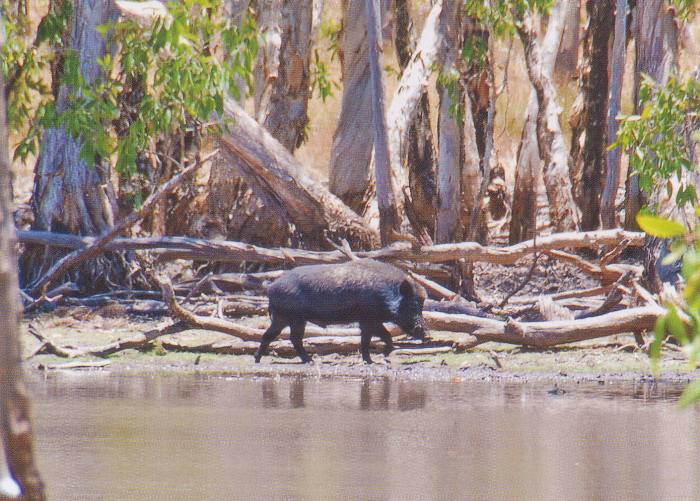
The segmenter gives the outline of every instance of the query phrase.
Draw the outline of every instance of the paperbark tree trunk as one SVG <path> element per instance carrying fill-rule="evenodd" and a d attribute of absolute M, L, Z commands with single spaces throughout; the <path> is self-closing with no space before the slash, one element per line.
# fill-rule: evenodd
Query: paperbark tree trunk
<path fill-rule="evenodd" d="M 554 73 L 557 78 L 566 79 L 573 77 L 575 75 L 578 63 L 579 36 L 580 22 L 580 0 L 573 0 L 569 4 L 567 9 L 564 14 L 566 17 L 564 29 L 555 64 Z"/>
<path fill-rule="evenodd" d="M 452 91 L 445 85 L 438 85 L 440 99 L 438 131 L 439 140 L 438 167 L 438 205 L 435 236 L 436 243 L 445 243 L 454 241 L 461 236 L 460 218 L 461 181 L 463 136 L 461 127 L 450 108 L 456 108 L 454 101 L 464 100 L 460 81 L 457 77 L 462 36 L 461 29 L 461 13 L 457 3 L 445 2 L 440 18 L 439 29 L 445 50 L 440 71 L 445 78 L 456 79 Z"/>
<path fill-rule="evenodd" d="M 34 229 L 47 230 L 86 235 L 98 235 L 113 226 L 116 210 L 115 196 L 111 179 L 111 168 L 108 160 L 97 159 L 94 165 L 88 166 L 80 157 L 81 143 L 70 136 L 63 127 L 46 131 L 35 170 L 34 188 L 31 203 L 35 218 Z M 69 46 L 79 55 L 81 72 L 88 83 L 100 77 L 102 73 L 97 60 L 105 55 L 107 50 L 105 41 L 96 30 L 97 26 L 116 20 L 117 12 L 112 1 L 76 0 L 73 6 L 73 15 Z M 23 256 L 21 271 L 21 282 L 25 286 L 46 270 L 58 256 L 52 251 L 34 248 Z M 97 269 L 93 266 L 89 273 L 83 268 L 77 281 L 91 289 L 98 289 L 108 282 L 110 273 L 116 281 L 119 274 L 118 266 L 109 272 Z M 59 112 L 66 108 L 71 91 L 66 85 L 60 84 L 56 106 Z"/>
<path fill-rule="evenodd" d="M 535 237 L 536 231 L 537 197 L 537 189 L 539 176 L 542 163 L 539 155 L 537 133 L 538 100 L 536 91 L 532 87 L 526 113 L 526 118 L 521 135 L 521 141 L 518 148 L 512 206 L 509 241 L 511 245 Z M 543 46 L 549 48 L 543 52 L 542 68 L 544 72 L 551 75 L 554 70 L 556 62 L 555 56 L 560 52 L 558 48 L 562 35 L 563 24 L 555 20 L 548 23 L 543 42 Z M 573 0 L 569 2 L 578 5 L 578 1 Z"/>
<path fill-rule="evenodd" d="M 332 145 L 329 175 L 329 190 L 336 195 L 359 214 L 363 214 L 368 207 L 372 193 L 373 174 L 370 170 L 370 161 L 374 144 L 373 131 L 368 125 L 372 120 L 371 94 L 367 39 L 367 21 L 365 0 L 343 0 L 343 20 L 340 51 L 343 92 L 340 114 Z"/>
<path fill-rule="evenodd" d="M 486 149 L 488 122 L 488 112 L 491 89 L 489 82 L 493 80 L 493 76 L 489 74 L 493 61 L 484 60 L 483 64 L 477 63 L 469 64 L 464 71 L 465 86 L 471 102 L 473 119 L 477 142 L 479 157 L 483 159 Z M 471 39 L 474 44 L 479 43 L 488 46 L 489 34 L 487 29 L 473 18 L 466 16 L 463 23 L 465 41 Z M 490 57 L 487 51 L 486 58 Z"/>
<path fill-rule="evenodd" d="M 0 309 L 3 318 L 0 339 L 0 499 L 18 498 L 39 501 L 45 498 L 43 484 L 33 459 L 33 443 L 29 396 L 22 377 L 20 350 L 20 329 L 19 322 L 21 311 L 18 286 L 15 233 L 12 215 L 12 199 L 10 189 L 11 175 L 9 158 L 4 79 L 0 72 Z M 4 45 L 4 15 L 0 7 L 0 50 Z"/>
<path fill-rule="evenodd" d="M 383 80 L 382 29 L 380 11 L 380 0 L 366 0 L 368 57 L 370 73 L 371 99 L 375 162 L 376 194 L 380 220 L 380 232 L 381 242 L 384 247 L 393 241 L 393 234 L 400 231 L 401 217 L 397 209 L 397 196 L 392 185 L 391 169 L 387 131 Z"/>
<path fill-rule="evenodd" d="M 579 94 L 575 111 L 570 120 L 572 127 L 572 143 L 570 155 L 571 178 L 574 186 L 574 197 L 581 211 L 581 226 L 585 231 L 597 228 L 599 224 L 600 196 L 604 183 L 606 167 L 608 92 L 608 65 L 609 43 L 613 28 L 614 18 L 614 0 L 587 0 L 586 5 L 589 16 L 589 21 L 584 37 L 583 46 L 583 62 L 580 69 L 579 86 Z"/>
<path fill-rule="evenodd" d="M 666 2 L 659 0 L 637 0 L 633 13 L 633 35 L 635 39 L 634 103 L 636 112 L 639 113 L 639 90 L 641 82 L 642 74 L 647 74 L 660 85 L 665 85 L 677 66 L 678 56 L 678 28 L 673 11 L 667 8 Z M 636 216 L 642 206 L 647 203 L 647 197 L 640 190 L 638 177 L 630 170 L 627 179 L 627 188 L 625 206 L 625 228 L 637 230 Z"/>
<path fill-rule="evenodd" d="M 559 120 L 560 109 L 556 100 L 556 91 L 553 84 L 551 72 L 546 72 L 542 62 L 547 58 L 545 54 L 557 49 L 551 46 L 541 46 L 537 39 L 537 34 L 533 27 L 533 21 L 531 15 L 526 15 L 517 22 L 517 30 L 524 47 L 526 64 L 529 77 L 537 95 L 538 103 L 537 131 L 539 152 L 544 164 L 544 179 L 550 205 L 549 210 L 552 227 L 558 232 L 578 230 L 580 218 L 572 193 L 569 175 L 568 158 Z M 552 10 L 549 23 L 562 22 L 559 14 L 569 0 L 562 0 Z"/>
<path fill-rule="evenodd" d="M 434 232 L 437 198 L 436 173 L 436 154 L 430 122 L 430 114 L 428 92 L 424 87 L 420 97 L 420 101 L 414 120 L 410 123 L 405 151 L 401 153 L 400 165 L 407 165 L 409 172 L 409 184 L 412 201 L 416 209 L 419 222 L 432 236 Z M 416 48 L 416 35 L 413 22 L 410 16 L 408 0 L 395 0 L 396 18 L 395 44 L 400 67 L 402 71 L 406 69 Z"/>
<path fill-rule="evenodd" d="M 525 121 L 521 135 L 521 140 L 518 147 L 515 176 L 509 238 L 510 245 L 534 238 L 536 231 L 537 197 L 538 174 L 541 168 L 541 162 L 538 149 L 537 136 L 537 125 L 538 105 L 537 96 L 533 88 L 530 94 Z"/>
<path fill-rule="evenodd" d="M 607 143 L 613 143 L 616 139 L 619 125 L 617 119 L 620 108 L 626 53 L 627 13 L 627 0 L 616 0 L 615 24 L 614 39 L 612 52 L 611 71 L 610 94 L 608 106 L 607 125 Z M 617 216 L 615 208 L 615 203 L 620 181 L 620 168 L 621 154 L 620 147 L 607 151 L 607 171 L 605 184 L 601 198 L 600 215 L 602 229 L 609 229 L 617 226 Z"/>
<path fill-rule="evenodd" d="M 309 66 L 312 40 L 313 0 L 258 0 L 258 26 L 263 36 L 264 41 L 260 51 L 255 72 L 255 111 L 258 122 L 264 125 L 276 139 L 292 152 L 302 144 L 309 119 L 307 111 L 310 94 L 310 73 Z"/>

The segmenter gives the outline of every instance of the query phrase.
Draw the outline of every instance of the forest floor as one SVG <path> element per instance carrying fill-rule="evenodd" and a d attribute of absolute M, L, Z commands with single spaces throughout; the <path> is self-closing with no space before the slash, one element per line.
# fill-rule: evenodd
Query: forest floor
<path fill-rule="evenodd" d="M 138 374 L 157 372 L 204 373 L 272 377 L 283 376 L 324 377 L 391 377 L 401 379 L 451 380 L 486 380 L 524 382 L 545 381 L 559 382 L 598 381 L 647 381 L 653 379 L 650 361 L 646 351 L 638 347 L 632 334 L 619 335 L 546 349 L 538 349 L 495 343 L 482 344 L 468 351 L 420 355 L 393 355 L 387 358 L 379 353 L 372 353 L 374 364 L 365 366 L 358 353 L 315 355 L 313 364 L 300 364 L 298 358 L 283 358 L 271 355 L 264 357 L 261 364 L 255 364 L 251 355 L 231 355 L 167 350 L 162 345 L 167 339 L 175 339 L 183 347 L 230 340 L 230 336 L 208 331 L 190 330 L 161 338 L 147 351 L 127 349 L 102 359 L 90 358 L 67 359 L 45 354 L 33 356 L 26 361 L 27 367 L 36 370 L 60 370 L 64 364 L 77 362 L 100 363 L 102 367 L 79 368 L 74 370 L 99 370 Z M 168 316 L 142 316 L 126 314 L 123 308 L 117 303 L 100 308 L 59 307 L 52 311 L 28 315 L 24 320 L 24 353 L 27 357 L 39 346 L 38 341 L 26 332 L 29 322 L 44 336 L 56 344 L 66 347 L 84 348 L 103 345 L 154 329 L 168 320 Z M 597 282 L 569 265 L 545 257 L 540 259 L 529 281 L 514 298 L 559 292 L 595 286 Z M 517 266 L 475 265 L 477 291 L 490 302 L 495 303 L 516 287 L 529 271 L 532 261 L 530 256 Z M 659 380 L 688 382 L 700 373 L 689 369 L 685 355 L 672 345 L 662 351 Z M 247 317 L 229 320 L 251 326 L 266 326 L 268 319 L 263 317 Z"/>

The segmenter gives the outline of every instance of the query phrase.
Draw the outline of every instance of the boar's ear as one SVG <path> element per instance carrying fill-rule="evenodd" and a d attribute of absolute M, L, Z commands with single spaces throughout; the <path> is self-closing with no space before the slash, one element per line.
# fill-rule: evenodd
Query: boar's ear
<path fill-rule="evenodd" d="M 414 295 L 414 289 L 412 281 L 410 279 L 406 278 L 407 279 L 404 279 L 400 286 L 400 291 L 401 295 L 406 297 L 410 297 Z"/>

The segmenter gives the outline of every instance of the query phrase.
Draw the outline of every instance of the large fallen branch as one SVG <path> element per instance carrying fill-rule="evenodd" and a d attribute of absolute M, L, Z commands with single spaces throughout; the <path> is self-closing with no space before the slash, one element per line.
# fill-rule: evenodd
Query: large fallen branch
<path fill-rule="evenodd" d="M 647 306 L 608 313 L 600 316 L 578 320 L 531 322 L 501 321 L 464 315 L 453 315 L 435 312 L 425 312 L 426 323 L 430 329 L 464 332 L 470 333 L 482 341 L 492 341 L 543 348 L 612 335 L 653 329 L 657 318 L 666 313 L 663 308 Z"/>
<path fill-rule="evenodd" d="M 318 242 L 324 242 L 327 236 L 336 241 L 345 238 L 359 248 L 375 248 L 379 241 L 377 233 L 366 225 L 363 219 L 356 214 L 317 180 L 311 178 L 299 161 L 266 130 L 244 111 L 234 100 L 229 98 L 225 102 L 225 114 L 228 119 L 233 119 L 228 132 L 219 139 L 221 154 L 224 160 L 236 167 L 240 175 L 265 188 L 280 204 L 300 231 Z"/>
<path fill-rule="evenodd" d="M 449 243 L 423 247 L 415 250 L 407 243 L 396 243 L 389 247 L 374 251 L 356 252 L 357 257 L 387 260 L 408 260 L 427 263 L 449 262 L 461 259 L 470 262 L 489 262 L 493 264 L 512 265 L 525 256 L 537 252 L 560 249 L 594 248 L 614 245 L 623 239 L 629 239 L 629 246 L 638 247 L 643 246 L 644 234 L 640 232 L 629 232 L 621 230 L 601 230 L 599 231 L 558 233 L 523 242 L 511 246 L 501 247 L 483 246 L 474 242 Z M 346 262 L 349 258 L 339 250 L 324 252 L 287 248 L 271 249 L 233 241 L 218 241 L 181 237 L 150 237 L 146 238 L 117 238 L 107 244 L 102 250 L 114 251 L 133 250 L 149 250 L 164 251 L 160 259 L 182 259 L 205 260 L 220 262 L 250 262 L 280 265 L 296 265 Z M 96 238 L 39 231 L 17 231 L 19 242 L 78 249 L 94 244 Z"/>
<path fill-rule="evenodd" d="M 139 209 L 131 213 L 116 224 L 105 234 L 97 238 L 90 244 L 83 248 L 70 253 L 62 258 L 53 265 L 46 274 L 33 285 L 30 292 L 33 297 L 45 292 L 47 286 L 75 267 L 88 260 L 93 259 L 105 251 L 106 246 L 121 233 L 134 225 L 147 215 L 151 213 L 154 208 L 164 197 L 170 193 L 192 174 L 195 170 L 199 168 L 218 152 L 214 151 L 202 159 L 185 168 L 175 176 L 159 187 L 150 195 Z"/>
<path fill-rule="evenodd" d="M 63 347 L 55 343 L 39 332 L 39 330 L 31 323 L 28 328 L 29 332 L 41 343 L 39 347 L 33 351 L 31 356 L 43 353 L 47 353 L 66 358 L 74 358 L 91 356 L 102 357 L 127 349 L 143 349 L 147 347 L 156 339 L 162 336 L 173 334 L 187 330 L 189 327 L 184 322 L 177 322 L 123 339 L 118 340 L 108 344 L 100 346 L 82 349 Z"/>

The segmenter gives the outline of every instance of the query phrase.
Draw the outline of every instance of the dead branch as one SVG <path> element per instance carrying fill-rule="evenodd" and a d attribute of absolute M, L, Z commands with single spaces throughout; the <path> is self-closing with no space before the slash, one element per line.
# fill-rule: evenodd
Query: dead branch
<path fill-rule="evenodd" d="M 417 282 L 425 288 L 431 294 L 439 298 L 452 301 L 460 295 L 429 279 L 410 270 L 408 270 L 408 274 Z"/>
<path fill-rule="evenodd" d="M 66 358 L 73 358 L 83 356 L 83 351 L 58 345 L 41 334 L 33 323 L 28 324 L 28 332 L 38 340 L 41 344 L 42 350 L 35 350 L 34 355 L 41 353 L 47 353 Z"/>
<path fill-rule="evenodd" d="M 565 299 L 585 297 L 598 296 L 606 293 L 615 285 L 610 283 L 610 285 L 574 291 L 568 291 L 544 296 L 556 301 Z M 535 304 L 542 296 L 524 296 L 511 299 L 511 304 Z"/>
<path fill-rule="evenodd" d="M 238 174 L 267 190 L 280 204 L 301 233 L 325 244 L 324 233 L 335 240 L 346 238 L 355 246 L 361 248 L 374 248 L 379 240 L 377 233 L 366 225 L 363 219 L 356 214 L 317 180 L 313 179 L 299 161 L 262 126 L 249 115 L 232 99 L 225 99 L 225 116 L 233 121 L 228 128 L 228 133 L 219 139 L 222 159 L 236 168 Z"/>
<path fill-rule="evenodd" d="M 143 349 L 147 347 L 157 338 L 165 335 L 174 334 L 189 329 L 187 325 L 181 322 L 176 322 L 139 334 L 101 346 L 84 349 L 76 349 L 64 347 L 57 345 L 38 332 L 37 328 L 32 324 L 29 325 L 29 332 L 41 342 L 41 349 L 33 351 L 32 356 L 42 353 L 48 353 L 67 358 L 75 358 L 88 356 L 103 357 L 127 349 Z"/>
<path fill-rule="evenodd" d="M 93 259 L 104 252 L 106 246 L 121 233 L 131 227 L 147 215 L 151 213 L 154 208 L 166 195 L 170 193 L 193 173 L 197 169 L 218 153 L 218 149 L 203 158 L 197 160 L 190 166 L 185 168 L 175 176 L 159 187 L 150 195 L 139 209 L 133 212 L 114 226 L 110 231 L 94 240 L 92 244 L 68 254 L 56 262 L 46 274 L 33 285 L 30 292 L 33 297 L 44 293 L 47 286 L 73 268 L 88 260 Z"/>
<path fill-rule="evenodd" d="M 283 270 L 276 271 L 253 273 L 233 273 L 213 274 L 208 276 L 207 284 L 212 284 L 222 291 L 227 292 L 236 292 L 242 290 L 252 290 L 259 289 L 263 290 L 267 288 L 266 282 L 271 282 L 278 278 L 282 275 Z M 192 280 L 175 284 L 174 288 L 176 292 L 188 291 L 196 287 L 197 280 Z M 202 290 L 208 290 L 203 287 Z"/>
<path fill-rule="evenodd" d="M 464 315 L 453 315 L 435 312 L 423 312 L 429 329 L 470 333 L 482 341 L 492 341 L 544 348 L 560 344 L 564 344 L 617 334 L 653 329 L 658 316 L 665 314 L 665 309 L 652 306 L 647 306 L 608 313 L 600 316 L 578 320 L 534 322 L 501 321 Z"/>
<path fill-rule="evenodd" d="M 94 362 L 84 361 L 78 361 L 59 364 L 39 364 L 37 369 L 44 370 L 59 370 L 72 369 L 95 368 L 102 368 L 111 364 L 111 361 L 107 360 L 103 360 Z"/>
<path fill-rule="evenodd" d="M 163 294 L 163 298 L 169 309 L 173 317 L 193 327 L 211 330 L 234 336 L 246 341 L 259 341 L 264 331 L 258 329 L 254 329 L 216 318 L 200 316 L 193 313 L 182 307 L 176 300 L 172 285 L 168 277 L 160 277 L 158 281 Z"/>
<path fill-rule="evenodd" d="M 608 293 L 602 305 L 597 308 L 582 313 L 576 316 L 576 319 L 582 319 L 600 315 L 611 311 L 621 303 L 625 295 L 630 292 L 627 287 L 630 285 L 634 276 L 632 272 L 628 272 L 615 282 L 612 288 Z"/>
<path fill-rule="evenodd" d="M 549 256 L 564 261 L 569 262 L 575 265 L 582 271 L 600 280 L 604 284 L 608 284 L 617 281 L 628 272 L 632 272 L 638 276 L 641 276 L 642 270 L 640 266 L 620 264 L 613 265 L 599 266 L 589 262 L 578 256 L 558 250 L 549 250 L 544 252 Z"/>
<path fill-rule="evenodd" d="M 541 253 L 537 253 L 534 258 L 533 262 L 526 275 L 519 285 L 513 289 L 513 291 L 509 292 L 503 300 L 499 303 L 498 307 L 503 308 L 514 295 L 524 288 L 526 284 L 530 281 L 536 268 L 537 263 L 540 257 L 541 257 Z"/>
<path fill-rule="evenodd" d="M 408 260 L 427 263 L 442 263 L 463 259 L 468 262 L 485 262 L 504 265 L 512 265 L 522 258 L 535 252 L 562 249 L 594 248 L 615 245 L 622 239 L 628 238 L 631 246 L 641 247 L 644 241 L 644 234 L 640 232 L 628 232 L 621 230 L 598 230 L 600 231 L 560 233 L 538 238 L 536 243 L 532 240 L 505 247 L 483 246 L 475 242 L 450 243 L 422 247 L 418 250 L 413 250 L 410 244 L 396 243 L 384 249 L 373 251 L 356 252 L 358 257 L 385 260 Z M 150 250 L 165 251 L 159 258 L 163 260 L 182 259 L 205 260 L 220 262 L 251 262 L 281 265 L 290 264 L 298 265 L 346 262 L 348 258 L 339 251 L 321 252 L 287 248 L 270 249 L 233 241 L 216 241 L 183 237 L 151 237 L 147 238 L 116 238 L 99 251 Z M 17 231 L 19 242 L 78 249 L 94 245 L 96 238 L 37 231 Z M 620 268 L 620 273 L 614 271 L 609 275 L 616 280 L 622 273 L 623 265 L 613 265 Z M 611 265 L 608 270 L 614 270 Z"/>

